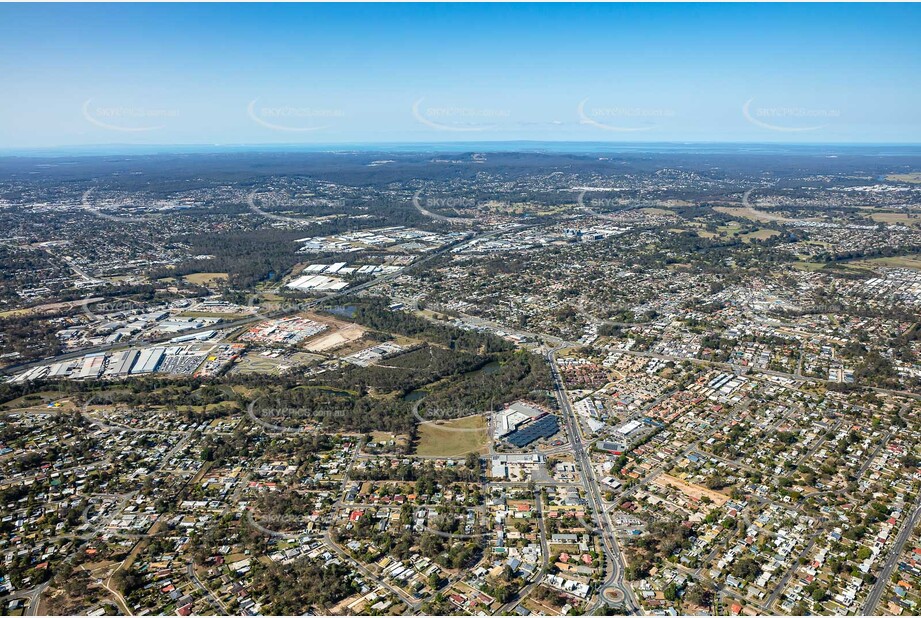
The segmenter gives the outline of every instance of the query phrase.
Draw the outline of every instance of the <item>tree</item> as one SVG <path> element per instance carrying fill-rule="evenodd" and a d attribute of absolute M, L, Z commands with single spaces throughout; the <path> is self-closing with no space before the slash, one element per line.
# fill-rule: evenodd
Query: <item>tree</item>
<path fill-rule="evenodd" d="M 734 563 L 731 571 L 734 576 L 740 579 L 750 582 L 757 578 L 761 571 L 761 566 L 755 559 L 746 557 L 738 560 Z"/>
<path fill-rule="evenodd" d="M 663 593 L 667 601 L 675 602 L 679 597 L 679 591 L 677 586 L 675 582 L 671 582 L 664 590 Z"/>

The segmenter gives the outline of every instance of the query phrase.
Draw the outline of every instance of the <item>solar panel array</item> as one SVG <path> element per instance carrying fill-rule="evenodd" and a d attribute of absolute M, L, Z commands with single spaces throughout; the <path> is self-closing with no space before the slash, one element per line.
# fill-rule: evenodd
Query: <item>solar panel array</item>
<path fill-rule="evenodd" d="M 506 441 L 519 448 L 523 447 L 541 438 L 547 438 L 556 434 L 559 430 L 558 418 L 553 415 L 546 415 L 520 429 L 513 432 L 506 437 Z"/>

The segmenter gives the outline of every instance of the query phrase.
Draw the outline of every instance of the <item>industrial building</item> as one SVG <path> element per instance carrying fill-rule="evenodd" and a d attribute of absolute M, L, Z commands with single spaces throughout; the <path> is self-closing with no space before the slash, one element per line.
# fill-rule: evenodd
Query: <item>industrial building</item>
<path fill-rule="evenodd" d="M 106 356 L 103 352 L 85 356 L 80 369 L 75 377 L 78 379 L 94 379 L 99 377 L 103 372 Z"/>
<path fill-rule="evenodd" d="M 547 412 L 521 402 L 515 402 L 497 414 L 495 426 L 495 438 L 502 438 L 517 430 L 519 426 L 527 422 L 538 418 Z"/>
<path fill-rule="evenodd" d="M 140 352 L 139 358 L 130 372 L 133 375 L 151 373 L 155 371 L 161 362 L 164 356 L 164 348 L 159 347 L 145 349 Z"/>
<path fill-rule="evenodd" d="M 615 430 L 615 432 L 624 438 L 627 438 L 643 426 L 642 422 L 638 420 L 631 420 Z"/>
<path fill-rule="evenodd" d="M 539 439 L 548 438 L 559 432 L 558 416 L 547 414 L 546 415 L 528 423 L 510 434 L 505 439 L 511 444 L 519 448 L 524 447 Z"/>
<path fill-rule="evenodd" d="M 127 350 L 115 353 L 111 358 L 105 374 L 121 377 L 129 374 L 140 354 L 140 350 Z"/>
<path fill-rule="evenodd" d="M 347 287 L 348 283 L 340 279 L 323 275 L 303 275 L 286 284 L 286 287 L 298 290 L 331 291 L 337 291 Z"/>

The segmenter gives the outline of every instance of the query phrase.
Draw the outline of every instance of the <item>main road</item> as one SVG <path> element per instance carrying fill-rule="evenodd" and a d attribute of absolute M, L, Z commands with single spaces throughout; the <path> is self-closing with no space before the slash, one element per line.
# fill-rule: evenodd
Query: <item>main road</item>
<path fill-rule="evenodd" d="M 891 574 L 898 562 L 903 548 L 921 519 L 921 492 L 912 506 L 912 511 L 902 526 L 874 586 L 871 590 L 861 612 L 862 615 L 874 616 L 878 604 L 890 580 Z"/>
<path fill-rule="evenodd" d="M 556 362 L 556 350 L 551 350 L 547 355 L 556 394 L 559 401 L 564 423 L 569 434 L 574 456 L 581 470 L 584 488 L 596 517 L 607 559 L 606 563 L 611 564 L 611 573 L 598 590 L 599 599 L 592 611 L 605 602 L 604 594 L 607 589 L 617 589 L 623 597 L 623 605 L 626 613 L 642 613 L 631 588 L 625 581 L 625 566 L 613 533 L 613 527 L 605 510 L 598 483 L 589 456 L 582 441 L 582 436 L 563 384 Z"/>
<path fill-rule="evenodd" d="M 499 608 L 495 615 L 504 615 L 509 613 L 520 603 L 529 596 L 534 589 L 541 585 L 547 574 L 549 569 L 549 564 L 550 552 L 548 542 L 548 536 L 544 518 L 542 492 L 540 488 L 536 488 L 534 493 L 535 497 L 536 513 L 538 523 L 542 556 L 540 569 L 535 574 L 534 579 L 517 593 L 513 599 Z"/>

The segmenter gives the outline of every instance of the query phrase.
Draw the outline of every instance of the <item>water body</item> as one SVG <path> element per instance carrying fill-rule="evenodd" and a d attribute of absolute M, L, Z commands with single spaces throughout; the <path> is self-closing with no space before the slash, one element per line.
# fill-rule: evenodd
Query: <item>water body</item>
<path fill-rule="evenodd" d="M 337 315 L 348 318 L 353 318 L 357 312 L 357 307 L 352 305 L 347 306 L 337 306 L 329 309 L 328 312 L 332 314 Z"/>
<path fill-rule="evenodd" d="M 500 370 L 501 366 L 498 361 L 492 361 L 479 369 L 468 373 L 467 375 L 473 376 L 476 375 L 491 375 L 496 373 Z"/>
<path fill-rule="evenodd" d="M 404 395 L 403 400 L 409 402 L 414 402 L 419 401 L 425 398 L 429 393 L 425 390 L 421 389 L 417 389 Z"/>

